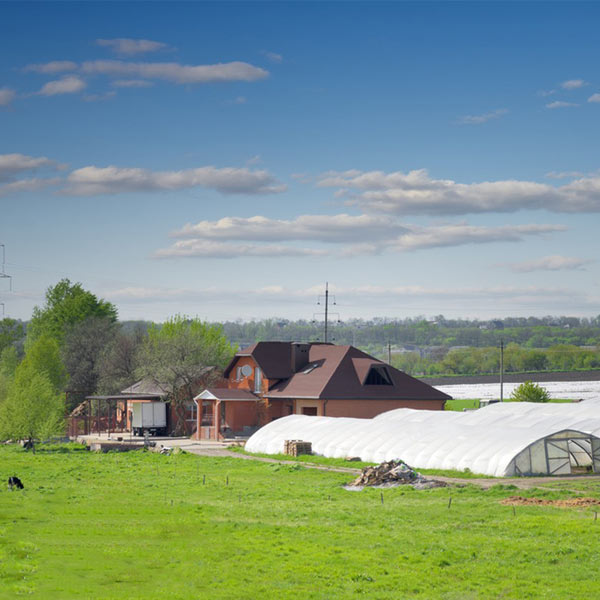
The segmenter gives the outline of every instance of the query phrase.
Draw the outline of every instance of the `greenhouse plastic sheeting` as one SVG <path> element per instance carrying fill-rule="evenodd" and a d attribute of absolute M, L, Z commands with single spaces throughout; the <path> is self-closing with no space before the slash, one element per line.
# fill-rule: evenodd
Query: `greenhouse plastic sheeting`
<path fill-rule="evenodd" d="M 522 474 L 564 472 L 568 465 L 558 463 L 560 457 L 549 454 L 570 452 L 572 464 L 581 465 L 581 457 L 587 453 L 595 471 L 600 471 L 600 401 L 589 400 L 581 403 L 557 404 L 499 403 L 474 411 L 464 412 L 397 409 L 382 414 L 372 419 L 321 417 L 293 415 L 276 420 L 260 429 L 247 441 L 247 451 L 273 454 L 282 452 L 285 440 L 297 439 L 311 442 L 314 453 L 329 457 L 360 457 L 363 461 L 378 462 L 394 459 L 401 459 L 416 468 L 465 470 L 495 476 Z"/>

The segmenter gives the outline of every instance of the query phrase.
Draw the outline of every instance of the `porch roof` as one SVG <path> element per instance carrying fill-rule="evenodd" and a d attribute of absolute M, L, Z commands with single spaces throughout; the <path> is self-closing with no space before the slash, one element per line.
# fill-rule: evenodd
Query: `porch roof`
<path fill-rule="evenodd" d="M 258 397 L 247 390 L 239 389 L 217 388 L 208 388 L 195 397 L 194 400 L 210 400 L 233 401 L 258 401 Z"/>

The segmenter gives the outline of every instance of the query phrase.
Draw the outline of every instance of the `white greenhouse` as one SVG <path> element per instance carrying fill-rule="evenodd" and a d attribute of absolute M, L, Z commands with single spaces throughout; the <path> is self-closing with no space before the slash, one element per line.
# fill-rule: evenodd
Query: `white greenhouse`
<path fill-rule="evenodd" d="M 564 404 L 498 403 L 475 411 L 463 412 L 398 409 L 384 413 L 372 419 L 321 417 L 293 415 L 276 420 L 257 431 L 247 442 L 246 451 L 273 454 L 282 453 L 285 440 L 301 440 L 312 442 L 313 453 L 329 457 L 360 457 L 362 461 L 377 462 L 399 458 L 416 468 L 465 470 L 493 476 L 536 475 L 564 475 L 589 469 L 600 474 L 600 400 L 589 400 L 584 402 Z"/>

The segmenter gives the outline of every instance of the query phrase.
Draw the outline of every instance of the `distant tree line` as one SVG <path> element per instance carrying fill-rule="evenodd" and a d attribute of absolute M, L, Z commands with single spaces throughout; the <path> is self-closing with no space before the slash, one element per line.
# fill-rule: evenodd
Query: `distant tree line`
<path fill-rule="evenodd" d="M 392 354 L 392 363 L 395 367 L 412 375 L 421 376 L 497 374 L 500 370 L 500 350 L 497 346 L 485 348 L 459 348 L 448 350 L 438 348 L 436 352 L 426 355 L 415 352 L 396 353 Z M 573 345 L 561 344 L 542 349 L 530 349 L 511 342 L 504 348 L 504 372 L 509 373 L 588 370 L 600 368 L 600 348 L 583 348 Z"/>
<path fill-rule="evenodd" d="M 592 318 L 558 317 L 548 317 L 508 318 L 486 321 L 459 319 L 450 320 L 440 315 L 433 319 L 417 318 L 395 319 L 352 319 L 341 323 L 331 322 L 329 329 L 329 341 L 339 344 L 352 345 L 374 352 L 380 352 L 389 343 L 394 346 L 426 348 L 438 346 L 449 348 L 457 346 L 484 347 L 499 346 L 502 339 L 506 345 L 512 342 L 528 348 L 546 348 L 560 344 L 568 344 L 578 346 L 600 346 L 600 316 Z M 259 341 L 323 341 L 324 333 L 323 324 L 305 320 L 294 321 L 273 319 L 246 321 L 223 322 L 224 333 L 231 341 L 243 346 Z"/>

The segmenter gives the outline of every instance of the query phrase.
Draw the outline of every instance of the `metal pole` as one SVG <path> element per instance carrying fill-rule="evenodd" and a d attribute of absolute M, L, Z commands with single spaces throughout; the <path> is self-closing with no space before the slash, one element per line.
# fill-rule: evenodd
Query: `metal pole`
<path fill-rule="evenodd" d="M 325 303 L 325 321 L 324 338 L 324 342 L 327 343 L 328 341 L 328 282 L 326 282 Z"/>
<path fill-rule="evenodd" d="M 392 365 L 391 364 L 391 343 L 392 342 L 388 341 L 388 364 Z"/>
<path fill-rule="evenodd" d="M 503 385 L 504 363 L 504 348 L 503 339 L 501 339 L 500 346 L 500 398 L 500 402 L 503 402 Z"/>

